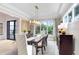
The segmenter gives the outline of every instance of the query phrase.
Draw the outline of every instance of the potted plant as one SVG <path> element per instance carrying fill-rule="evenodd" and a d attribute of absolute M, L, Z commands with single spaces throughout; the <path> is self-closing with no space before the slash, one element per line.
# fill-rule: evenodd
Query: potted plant
<path fill-rule="evenodd" d="M 23 33 L 26 33 L 26 30 L 23 30 Z"/>

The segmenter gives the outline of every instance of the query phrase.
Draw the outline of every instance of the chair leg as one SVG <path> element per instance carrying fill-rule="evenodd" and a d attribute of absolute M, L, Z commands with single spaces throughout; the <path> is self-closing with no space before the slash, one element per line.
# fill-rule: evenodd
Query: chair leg
<path fill-rule="evenodd" d="M 41 48 L 41 51 L 43 55 L 43 48 Z"/>
<path fill-rule="evenodd" d="M 47 45 L 47 39 L 46 41 L 46 47 Z"/>
<path fill-rule="evenodd" d="M 45 45 L 44 47 L 45 52 L 46 50 Z"/>
<path fill-rule="evenodd" d="M 38 48 L 36 46 L 36 55 L 38 55 Z"/>

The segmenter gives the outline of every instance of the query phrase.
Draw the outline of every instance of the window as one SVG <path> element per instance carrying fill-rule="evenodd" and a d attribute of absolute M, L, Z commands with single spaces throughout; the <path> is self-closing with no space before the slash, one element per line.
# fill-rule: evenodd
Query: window
<path fill-rule="evenodd" d="M 40 26 L 39 24 L 36 28 L 36 34 L 39 34 L 40 32 Z"/>
<path fill-rule="evenodd" d="M 78 16 L 79 12 L 79 6 L 78 4 L 75 8 L 75 16 Z"/>
<path fill-rule="evenodd" d="M 42 30 L 47 30 L 47 26 L 46 28 L 47 25 L 43 24 L 41 24 L 41 30 L 44 31 Z"/>
<path fill-rule="evenodd" d="M 48 33 L 49 34 L 53 34 L 53 23 L 52 22 L 54 21 L 50 20 L 46 20 L 48 21 L 44 21 L 42 25 L 41 23 L 41 31 L 43 31 L 44 30 L 46 34 Z"/>
<path fill-rule="evenodd" d="M 68 14 L 68 18 L 69 22 L 71 22 L 72 16 L 72 11 Z"/>
<path fill-rule="evenodd" d="M 64 21 L 66 24 L 67 20 L 67 16 L 65 16 Z"/>

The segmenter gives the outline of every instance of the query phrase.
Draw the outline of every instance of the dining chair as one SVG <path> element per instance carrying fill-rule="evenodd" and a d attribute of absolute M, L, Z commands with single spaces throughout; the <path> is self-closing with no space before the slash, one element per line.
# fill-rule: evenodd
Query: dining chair
<path fill-rule="evenodd" d="M 45 43 L 47 47 L 47 41 L 48 35 L 46 35 L 45 38 Z"/>
<path fill-rule="evenodd" d="M 25 36 L 22 34 L 16 34 L 16 42 L 18 50 L 18 54 L 21 55 L 27 55 L 28 54 L 27 51 L 27 46 Z"/>
<path fill-rule="evenodd" d="M 45 49 L 45 36 L 43 37 L 37 42 L 35 42 L 36 54 L 37 55 L 39 51 L 40 48 L 41 50 L 42 55 Z"/>

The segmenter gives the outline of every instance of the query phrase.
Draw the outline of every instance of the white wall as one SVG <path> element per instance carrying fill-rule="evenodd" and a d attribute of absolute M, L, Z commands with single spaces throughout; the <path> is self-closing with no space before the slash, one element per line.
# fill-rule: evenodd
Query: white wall
<path fill-rule="evenodd" d="M 78 54 L 79 56 L 79 21 L 75 21 L 71 23 L 68 25 L 68 30 L 69 34 L 73 34 L 73 35 L 75 39 L 75 42 L 74 40 L 75 44 L 75 49 L 74 53 L 77 55 Z"/>
<path fill-rule="evenodd" d="M 3 33 L 4 34 L 0 35 L 0 39 L 5 39 L 6 37 L 6 21 L 5 21 L 1 19 L 0 18 L 0 23 L 3 23 Z"/>
<path fill-rule="evenodd" d="M 18 19 L 6 19 L 8 20 L 4 19 L 0 19 L 0 23 L 3 23 L 3 35 L 0 35 L 0 39 L 6 39 L 7 37 L 7 21 L 14 20 L 16 20 L 16 34 L 20 32 L 19 30 L 20 28 L 20 20 Z"/>

